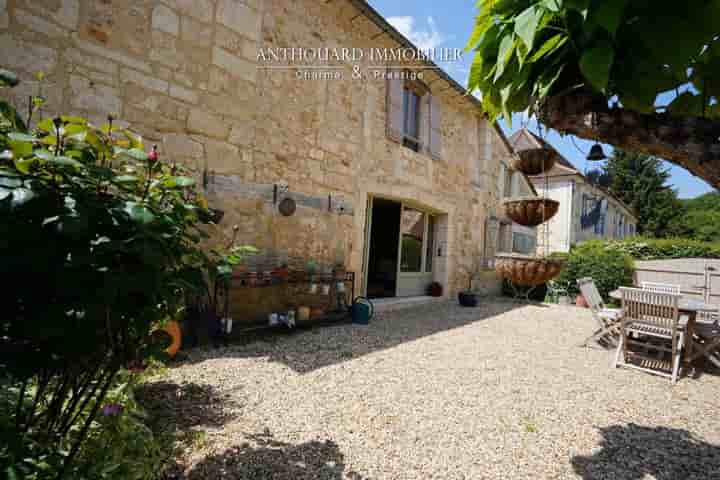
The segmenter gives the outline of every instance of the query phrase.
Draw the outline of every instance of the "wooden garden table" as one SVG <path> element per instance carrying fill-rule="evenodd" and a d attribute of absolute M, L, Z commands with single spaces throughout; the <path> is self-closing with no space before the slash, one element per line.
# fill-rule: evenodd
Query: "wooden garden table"
<path fill-rule="evenodd" d="M 688 317 L 684 360 L 686 364 L 690 364 L 707 353 L 711 353 L 715 349 L 720 348 L 720 336 L 705 344 L 699 343 L 695 336 L 697 318 L 697 314 L 701 312 L 710 312 L 718 313 L 720 306 L 716 304 L 711 304 L 695 298 L 681 295 L 679 301 L 678 309 Z M 618 289 L 609 293 L 609 296 L 618 300 L 622 299 L 621 291 Z"/>

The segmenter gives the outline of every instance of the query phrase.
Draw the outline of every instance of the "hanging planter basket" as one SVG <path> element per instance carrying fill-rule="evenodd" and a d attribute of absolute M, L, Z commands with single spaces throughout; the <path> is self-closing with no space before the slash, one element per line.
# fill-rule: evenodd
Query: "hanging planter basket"
<path fill-rule="evenodd" d="M 525 286 L 537 286 L 543 284 L 557 276 L 562 270 L 563 262 L 558 259 L 543 257 L 514 254 L 498 254 L 495 258 L 495 267 L 496 271 L 501 277 L 509 280 L 518 285 Z"/>
<path fill-rule="evenodd" d="M 550 170 L 556 164 L 556 152 L 549 148 L 538 148 L 536 149 L 529 149 L 518 151 L 512 162 L 513 168 L 527 175 L 539 175 Z"/>
<path fill-rule="evenodd" d="M 513 220 L 514 222 L 527 227 L 535 227 L 549 220 L 557 214 L 560 205 L 558 201 L 545 198 L 528 197 L 530 198 L 514 198 L 506 200 L 503 203 L 506 216 Z"/>

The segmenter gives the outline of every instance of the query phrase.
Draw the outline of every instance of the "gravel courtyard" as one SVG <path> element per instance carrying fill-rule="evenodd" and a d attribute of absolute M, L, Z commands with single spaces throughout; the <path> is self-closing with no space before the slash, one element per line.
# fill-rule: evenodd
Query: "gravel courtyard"
<path fill-rule="evenodd" d="M 720 478 L 720 377 L 716 371 L 684 378 L 673 388 L 668 380 L 631 370 L 611 368 L 612 351 L 578 346 L 594 325 L 588 311 L 573 307 L 527 305 L 496 300 L 472 310 L 445 303 L 386 313 L 375 318 L 369 327 L 347 325 L 319 328 L 291 335 L 277 335 L 224 349 L 192 351 L 188 360 L 170 370 L 147 388 L 167 397 L 168 413 L 181 429 L 194 430 L 201 440 L 178 459 L 178 478 L 197 479 L 536 479 L 659 479 L 664 480 Z"/>

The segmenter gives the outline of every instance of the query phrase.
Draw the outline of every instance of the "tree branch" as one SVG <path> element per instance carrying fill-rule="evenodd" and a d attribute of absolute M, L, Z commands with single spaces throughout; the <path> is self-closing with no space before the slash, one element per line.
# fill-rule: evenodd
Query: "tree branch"
<path fill-rule="evenodd" d="M 550 98 L 540 108 L 540 119 L 544 124 L 561 132 L 609 144 L 624 149 L 656 156 L 680 166 L 706 181 L 715 188 L 720 188 L 720 121 L 700 117 L 674 116 L 664 113 L 645 114 L 622 108 L 608 108 L 607 99 L 599 95 L 580 91 Z M 591 117 L 593 111 L 596 115 L 596 121 L 594 126 Z"/>

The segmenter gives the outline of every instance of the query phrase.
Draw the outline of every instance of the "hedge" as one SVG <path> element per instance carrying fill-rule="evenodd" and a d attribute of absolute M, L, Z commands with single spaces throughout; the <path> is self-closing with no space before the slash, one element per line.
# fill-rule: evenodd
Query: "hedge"
<path fill-rule="evenodd" d="M 555 282 L 566 288 L 571 295 L 578 295 L 577 279 L 590 276 L 594 279 L 600 293 L 607 300 L 608 293 L 622 285 L 631 285 L 633 280 L 633 260 L 650 260 L 684 258 L 720 258 L 720 243 L 703 242 L 689 239 L 651 239 L 638 237 L 625 240 L 599 241 L 588 241 L 574 247 L 569 254 L 564 269 Z"/>

